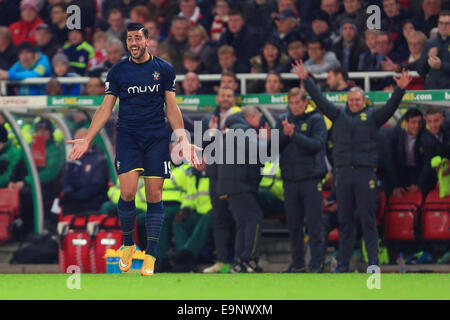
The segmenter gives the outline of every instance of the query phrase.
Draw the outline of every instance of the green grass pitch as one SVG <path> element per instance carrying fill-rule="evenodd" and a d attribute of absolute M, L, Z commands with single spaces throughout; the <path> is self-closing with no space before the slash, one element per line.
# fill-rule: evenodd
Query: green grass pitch
<path fill-rule="evenodd" d="M 172 300 L 285 300 L 318 299 L 435 299 L 450 299 L 450 274 L 381 274 L 380 281 L 381 288 L 369 290 L 366 284 L 369 274 L 272 274 L 264 274 L 156 274 L 151 277 L 142 277 L 137 274 L 80 274 L 80 289 L 68 289 L 66 283 L 71 274 L 0 274 L 0 299 L 45 299 L 69 300 L 74 299 L 127 299 Z"/>

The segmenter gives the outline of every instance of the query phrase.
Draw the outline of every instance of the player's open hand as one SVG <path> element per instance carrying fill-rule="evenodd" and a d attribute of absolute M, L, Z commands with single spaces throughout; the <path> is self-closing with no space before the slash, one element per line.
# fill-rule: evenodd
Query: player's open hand
<path fill-rule="evenodd" d="M 399 77 L 395 77 L 393 78 L 394 80 L 400 88 L 404 89 L 408 86 L 412 79 L 412 78 L 407 70 L 403 69 L 402 71 L 402 75 Z"/>
<path fill-rule="evenodd" d="M 73 144 L 73 147 L 68 157 L 71 161 L 76 160 L 82 157 L 89 149 L 90 144 L 88 140 L 84 139 L 76 139 L 72 140 L 68 140 L 67 143 L 69 144 Z"/>
<path fill-rule="evenodd" d="M 304 67 L 303 61 L 300 59 L 295 61 L 295 64 L 292 64 L 292 68 L 291 73 L 297 74 L 301 80 L 305 80 L 308 78 L 309 74 L 309 70 L 306 70 Z"/>
<path fill-rule="evenodd" d="M 193 167 L 197 168 L 201 163 L 195 151 L 199 151 L 204 150 L 194 144 L 191 144 L 187 142 L 182 142 L 182 147 L 181 149 L 182 155 Z"/>

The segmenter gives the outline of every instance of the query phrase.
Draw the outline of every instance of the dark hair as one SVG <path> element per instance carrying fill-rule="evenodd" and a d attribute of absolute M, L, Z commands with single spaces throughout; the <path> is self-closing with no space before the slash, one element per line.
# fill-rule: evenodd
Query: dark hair
<path fill-rule="evenodd" d="M 443 10 L 439 13 L 439 17 L 444 16 L 450 16 L 450 10 Z"/>
<path fill-rule="evenodd" d="M 425 116 L 431 115 L 438 114 L 444 115 L 443 109 L 440 107 L 436 106 L 432 106 L 428 108 L 425 113 Z"/>
<path fill-rule="evenodd" d="M 387 36 L 388 38 L 389 43 L 393 42 L 392 41 L 392 36 L 390 32 L 382 31 L 380 31 L 377 35 L 377 37 L 382 36 Z"/>
<path fill-rule="evenodd" d="M 336 67 L 330 70 L 330 71 L 334 73 L 335 75 L 340 74 L 341 74 L 344 80 L 347 81 L 348 81 L 349 77 L 348 79 L 348 73 L 345 68 L 341 67 Z"/>
<path fill-rule="evenodd" d="M 267 73 L 266 81 L 269 75 L 276 75 L 274 76 L 278 77 L 279 81 L 282 82 L 281 74 L 278 72 L 274 70 L 272 70 Z"/>
<path fill-rule="evenodd" d="M 423 117 L 423 115 L 421 111 L 417 108 L 413 107 L 413 108 L 408 109 L 404 115 L 404 120 L 407 121 L 408 121 L 412 118 L 419 117 L 417 116 Z"/>
<path fill-rule="evenodd" d="M 234 72 L 230 71 L 227 70 L 227 71 L 222 72 L 221 77 L 221 78 L 225 76 L 229 76 L 233 77 L 233 78 L 238 84 L 239 80 Z"/>
<path fill-rule="evenodd" d="M 310 37 L 307 42 L 308 45 L 312 43 L 319 43 L 321 48 L 321 49 L 325 49 L 326 46 L 324 41 L 321 37 L 313 36 L 314 37 Z"/>
<path fill-rule="evenodd" d="M 132 22 L 131 22 L 127 24 L 127 33 L 131 31 L 142 31 L 146 39 L 147 38 L 149 37 L 149 33 L 145 26 L 140 23 Z"/>
<path fill-rule="evenodd" d="M 269 68 L 266 58 L 264 56 L 264 49 L 266 46 L 267 45 L 271 45 L 277 48 L 278 52 L 277 56 L 274 63 L 275 63 L 275 67 L 277 67 L 281 58 L 282 54 L 282 53 L 279 42 L 275 39 L 273 38 L 269 38 L 271 39 L 266 40 L 261 48 L 261 55 L 260 53 L 261 59 L 263 72 L 267 72 L 270 71 Z"/>
<path fill-rule="evenodd" d="M 234 7 L 230 9 L 228 16 L 236 15 L 240 15 L 245 21 L 245 17 L 243 12 L 241 8 L 239 7 Z"/>
<path fill-rule="evenodd" d="M 52 9 L 56 7 L 57 7 L 61 8 L 65 13 L 67 11 L 68 5 L 66 3 L 62 2 L 58 2 L 58 3 L 52 5 L 51 8 Z"/>

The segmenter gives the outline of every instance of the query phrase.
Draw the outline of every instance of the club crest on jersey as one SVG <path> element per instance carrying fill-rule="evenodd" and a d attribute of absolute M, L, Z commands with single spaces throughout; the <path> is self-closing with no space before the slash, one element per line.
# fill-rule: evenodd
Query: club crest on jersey
<path fill-rule="evenodd" d="M 156 72 L 153 72 L 153 77 L 155 81 L 159 80 L 160 76 L 160 73 L 158 71 L 154 71 Z"/>

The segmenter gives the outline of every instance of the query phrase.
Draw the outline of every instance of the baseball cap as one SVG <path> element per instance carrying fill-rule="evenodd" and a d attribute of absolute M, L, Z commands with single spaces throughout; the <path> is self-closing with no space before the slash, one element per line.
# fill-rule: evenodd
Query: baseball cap
<path fill-rule="evenodd" d="M 36 130 L 40 128 L 50 130 L 48 131 L 53 132 L 53 126 L 50 120 L 43 118 L 36 123 L 35 128 Z"/>
<path fill-rule="evenodd" d="M 22 9 L 22 8 L 27 6 L 30 7 L 34 8 L 37 12 L 38 10 L 38 5 L 36 0 L 22 0 L 20 4 L 20 9 Z"/>
<path fill-rule="evenodd" d="M 281 20 L 282 20 L 290 18 L 297 19 L 298 17 L 298 16 L 293 10 L 289 9 L 284 9 L 284 10 L 280 12 L 276 19 Z"/>

